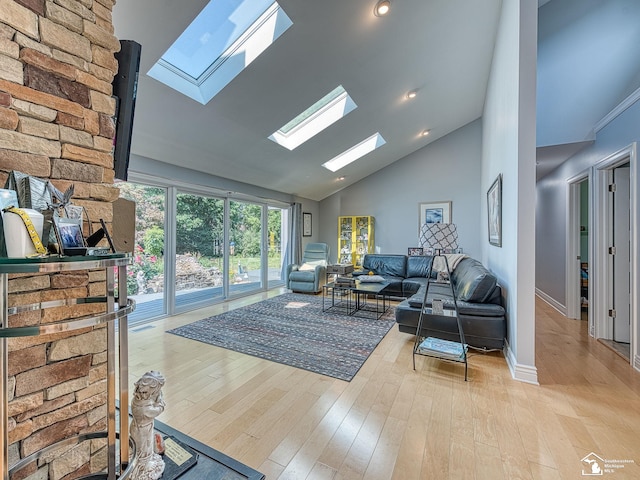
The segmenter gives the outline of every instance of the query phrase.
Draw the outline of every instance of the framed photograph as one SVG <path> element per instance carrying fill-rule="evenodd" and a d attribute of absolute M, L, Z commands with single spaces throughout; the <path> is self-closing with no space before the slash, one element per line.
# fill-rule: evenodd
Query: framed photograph
<path fill-rule="evenodd" d="M 445 201 L 443 202 L 421 203 L 419 205 L 419 233 L 421 230 L 422 225 L 429 223 L 451 223 L 451 209 L 452 201 Z"/>
<path fill-rule="evenodd" d="M 312 235 L 312 214 L 307 212 L 303 212 L 303 234 L 302 232 L 303 237 L 308 237 Z"/>
<path fill-rule="evenodd" d="M 65 255 L 82 254 L 86 251 L 86 246 L 84 238 L 82 234 L 80 219 L 73 219 L 56 217 L 54 216 L 53 228 L 59 245 L 58 249 L 60 254 L 61 253 Z"/>
<path fill-rule="evenodd" d="M 409 247 L 408 250 L 408 256 L 422 256 L 423 254 L 423 248 L 421 247 Z"/>
<path fill-rule="evenodd" d="M 489 244 L 501 247 L 502 241 L 502 217 L 501 213 L 502 205 L 502 176 L 500 173 L 487 192 L 488 229 L 488 234 Z"/>

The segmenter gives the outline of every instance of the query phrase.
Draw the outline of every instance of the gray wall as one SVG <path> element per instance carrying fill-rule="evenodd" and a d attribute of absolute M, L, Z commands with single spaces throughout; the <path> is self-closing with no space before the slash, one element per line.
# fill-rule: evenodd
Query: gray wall
<path fill-rule="evenodd" d="M 480 176 L 482 131 L 481 121 L 477 120 L 443 137 L 353 185 L 325 199 L 320 202 L 320 240 L 331 246 L 332 260 L 336 261 L 338 215 L 369 215 L 375 217 L 375 245 L 380 248 L 381 253 L 397 253 L 406 254 L 408 247 L 417 246 L 418 239 L 419 217 L 418 204 L 426 202 L 452 201 L 452 221 L 458 225 L 460 245 L 468 255 L 479 258 L 481 229 L 480 206 L 478 200 L 481 196 L 479 180 Z"/>
<path fill-rule="evenodd" d="M 640 102 L 636 102 L 596 134 L 596 139 L 594 143 L 569 159 L 551 173 L 539 181 L 536 187 L 538 201 L 536 211 L 536 288 L 563 306 L 567 306 L 566 291 L 566 251 L 567 181 L 587 170 L 598 162 L 623 148 L 640 139 Z"/>
<path fill-rule="evenodd" d="M 136 173 L 154 176 L 172 181 L 181 182 L 186 184 L 202 186 L 218 190 L 220 192 L 233 192 L 265 199 L 278 201 L 286 203 L 290 203 L 295 199 L 292 195 L 224 178 L 169 164 L 163 162 L 138 155 L 132 154 L 130 158 L 129 171 L 132 173 Z"/>
<path fill-rule="evenodd" d="M 536 75 L 537 3 L 529 0 L 503 1 L 483 115 L 482 169 L 481 188 L 486 191 L 498 175 L 502 175 L 502 243 L 500 247 L 491 245 L 485 240 L 482 245 L 482 261 L 497 277 L 503 288 L 507 313 L 507 334 L 506 357 L 514 378 L 537 384 L 537 372 L 535 368 L 535 259 L 531 257 L 535 247 L 535 163 Z M 488 211 L 484 206 L 481 214 L 485 219 Z"/>

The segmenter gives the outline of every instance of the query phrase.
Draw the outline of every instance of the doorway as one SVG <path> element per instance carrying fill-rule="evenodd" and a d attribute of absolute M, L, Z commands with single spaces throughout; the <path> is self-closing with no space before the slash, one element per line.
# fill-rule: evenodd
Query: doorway
<path fill-rule="evenodd" d="M 612 189 L 611 242 L 615 251 L 610 257 L 611 263 L 612 306 L 613 310 L 611 317 L 613 325 L 612 340 L 619 345 L 615 345 L 615 349 L 627 354 L 625 358 L 629 358 L 630 334 L 630 236 L 630 164 L 626 163 L 611 170 Z"/>
<path fill-rule="evenodd" d="M 589 322 L 590 332 L 593 332 L 590 311 L 590 283 L 589 278 L 591 273 L 590 256 L 590 229 L 591 217 L 590 194 L 590 183 L 589 172 L 588 170 L 569 180 L 568 185 L 568 210 L 567 233 L 568 244 L 567 257 L 567 277 L 566 291 L 567 317 L 582 320 Z"/>
<path fill-rule="evenodd" d="M 637 288 L 639 284 L 638 269 L 638 237 L 637 202 L 638 182 L 636 152 L 636 145 L 633 145 L 604 159 L 594 167 L 594 226 L 593 272 L 591 276 L 595 285 L 592 291 L 594 297 L 593 314 L 595 318 L 595 337 L 621 355 L 638 369 L 638 315 Z"/>

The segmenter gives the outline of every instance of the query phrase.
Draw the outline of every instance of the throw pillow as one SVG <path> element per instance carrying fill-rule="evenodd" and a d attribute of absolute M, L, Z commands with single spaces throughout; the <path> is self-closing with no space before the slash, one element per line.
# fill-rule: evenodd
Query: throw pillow
<path fill-rule="evenodd" d="M 385 281 L 384 277 L 383 277 L 379 275 L 362 275 L 358 277 L 358 280 L 363 283 L 374 283 L 383 282 Z"/>

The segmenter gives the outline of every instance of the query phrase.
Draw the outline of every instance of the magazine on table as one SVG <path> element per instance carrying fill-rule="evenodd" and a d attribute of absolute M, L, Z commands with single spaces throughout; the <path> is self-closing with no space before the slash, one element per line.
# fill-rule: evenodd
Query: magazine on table
<path fill-rule="evenodd" d="M 454 360 L 463 360 L 468 348 L 467 344 L 462 345 L 461 343 L 432 337 L 427 337 L 418 345 L 418 353 L 438 356 Z"/>

